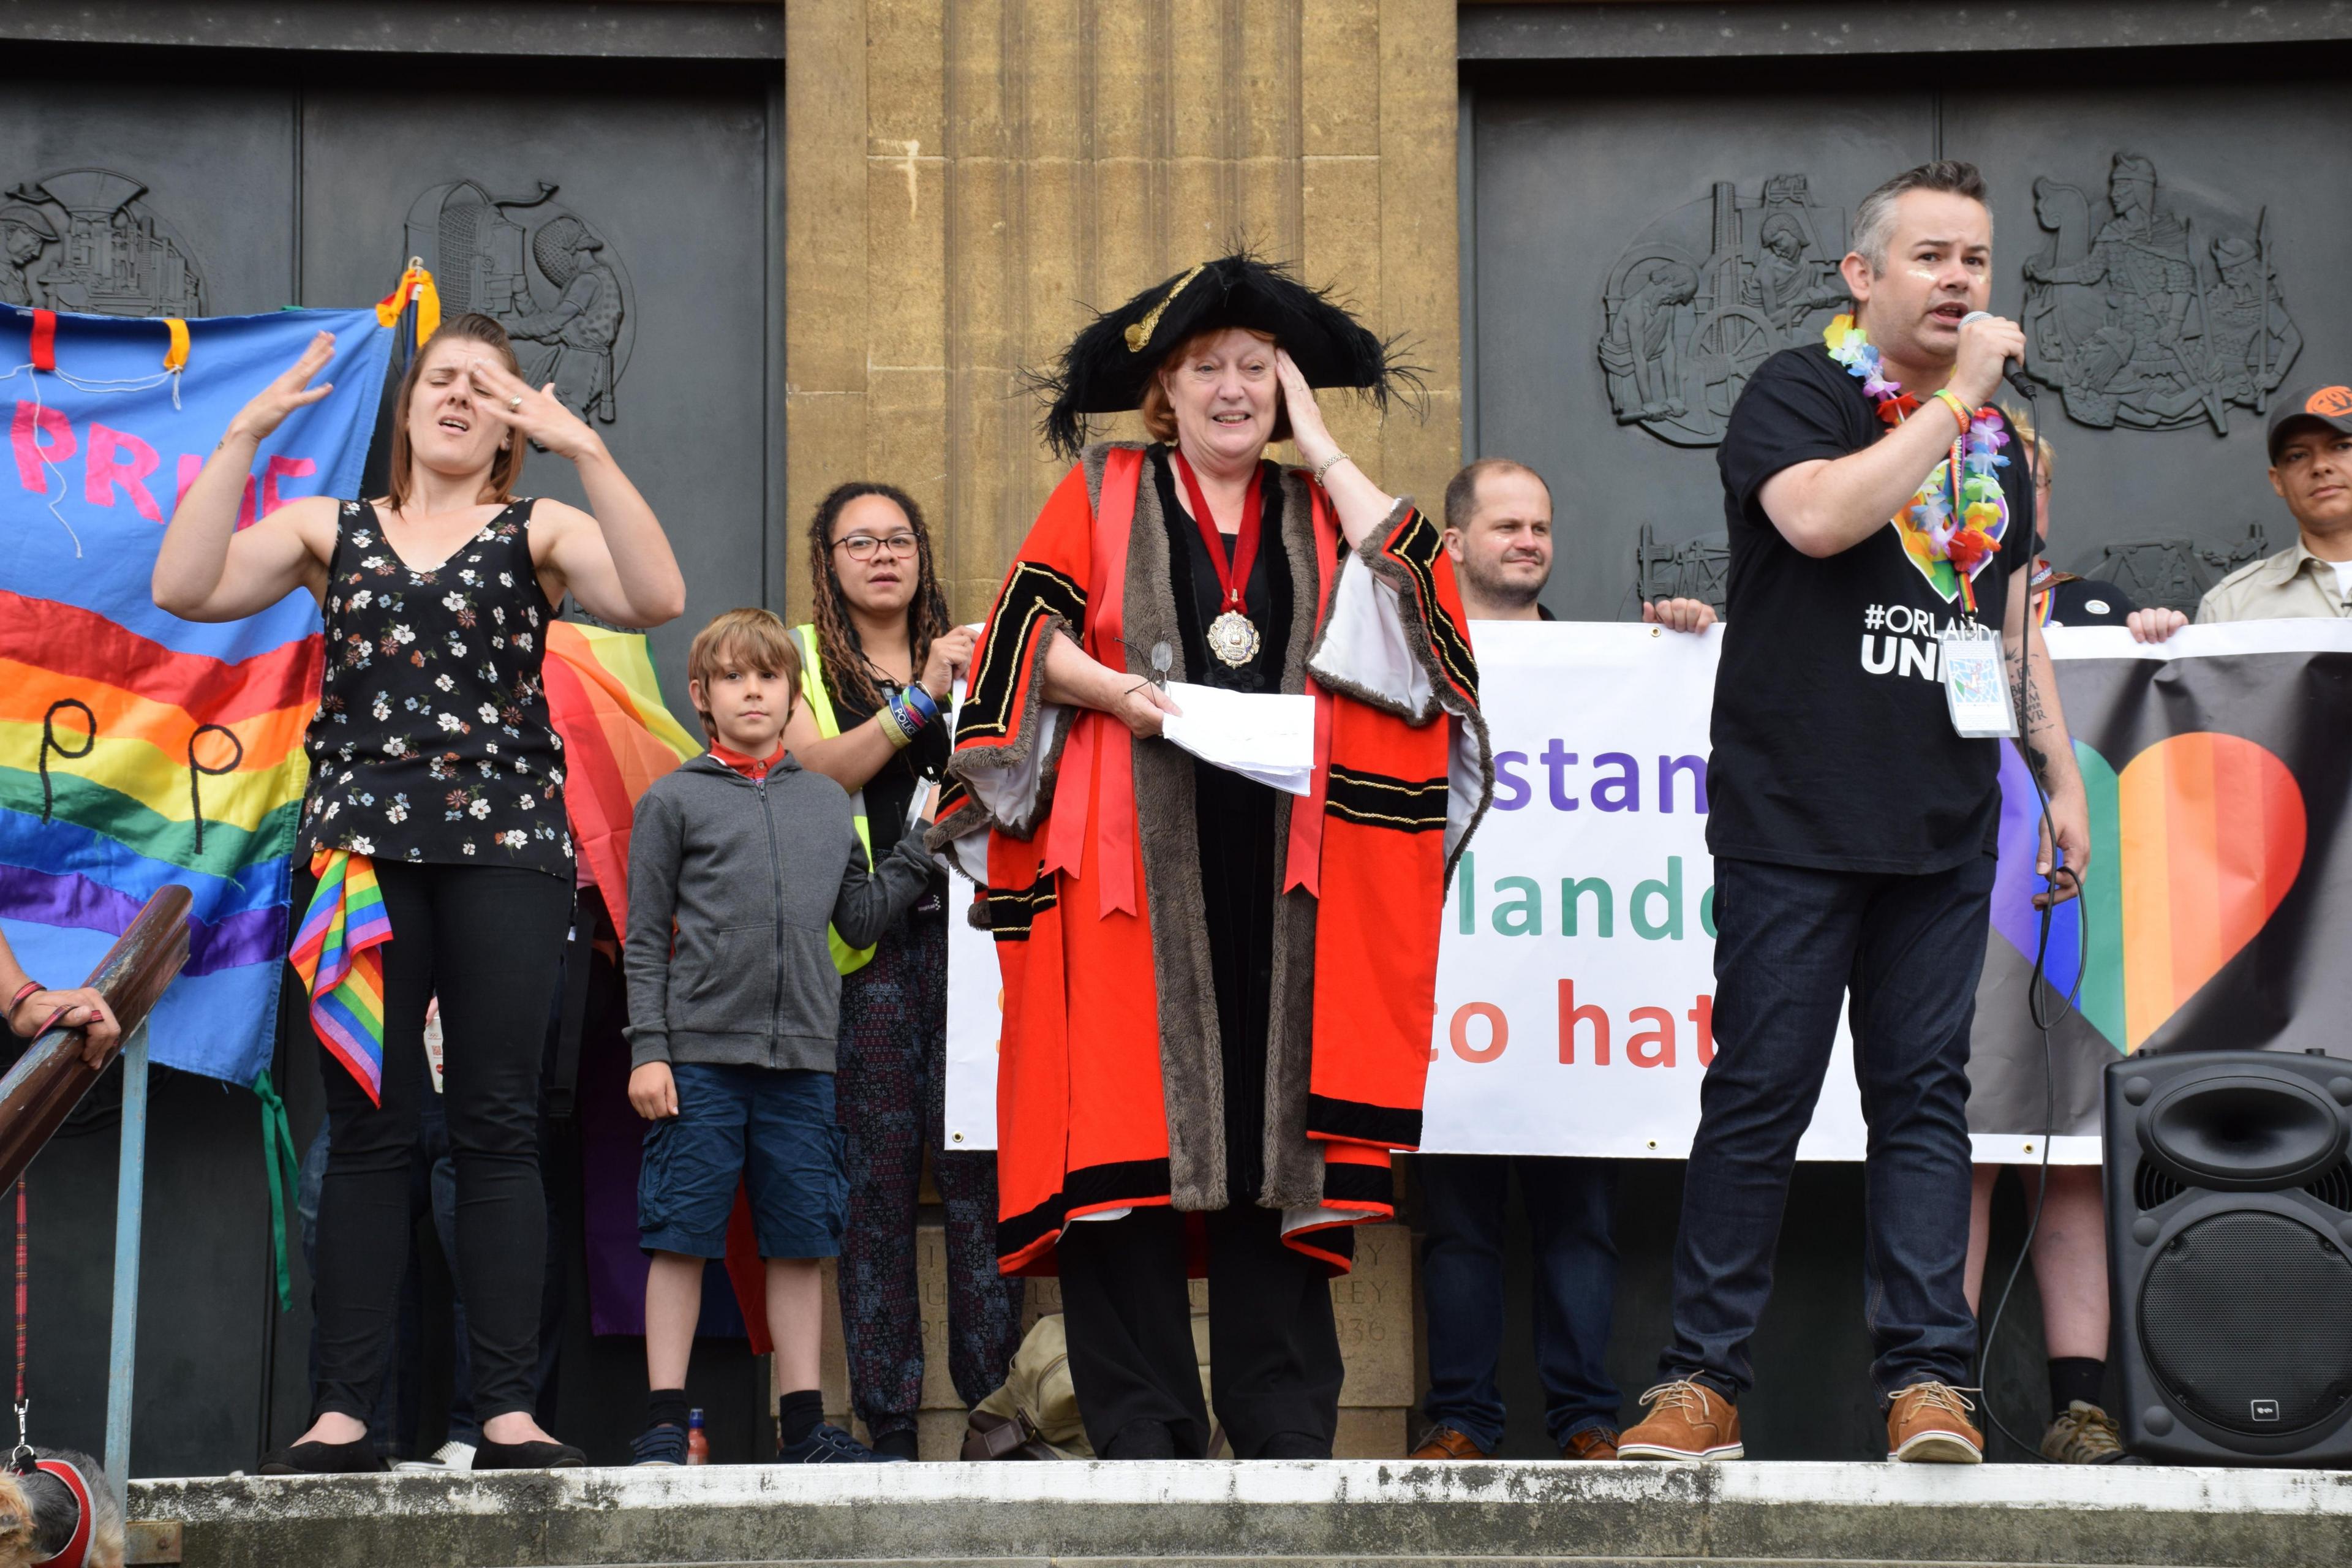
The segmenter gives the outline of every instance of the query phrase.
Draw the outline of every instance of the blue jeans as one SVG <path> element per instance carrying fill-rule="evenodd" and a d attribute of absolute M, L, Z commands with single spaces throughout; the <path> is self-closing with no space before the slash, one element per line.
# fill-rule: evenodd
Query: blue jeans
<path fill-rule="evenodd" d="M 1662 1379 L 1695 1378 L 1735 1400 L 1754 1384 L 1748 1346 L 1770 1291 L 1772 1265 L 1798 1142 L 1810 1121 L 1828 1068 L 1840 1005 L 1849 996 L 1856 1074 L 1868 1134 L 1865 1165 L 1864 1317 L 1877 1352 L 1871 1372 L 1882 1399 L 1920 1380 L 1967 1384 L 1977 1328 L 1962 1291 L 1970 1196 L 1970 1148 L 1965 1115 L 1969 1032 L 1987 942 L 1994 858 L 1985 854 L 1945 872 L 1916 876 L 1828 872 L 1727 858 L 1716 862 L 1716 1057 L 1703 1081 L 1700 1121 L 1688 1163 L 1674 1268 L 1673 1342 L 1659 1361 Z"/>
<path fill-rule="evenodd" d="M 1616 1166 L 1612 1161 L 1523 1156 L 1423 1155 L 1413 1159 L 1424 1231 L 1423 1275 L 1431 1384 L 1424 1408 L 1431 1424 L 1451 1426 L 1491 1453 L 1502 1439 L 1506 1411 L 1496 1380 L 1503 1337 L 1505 1213 L 1510 1175 L 1516 1168 L 1534 1238 L 1537 1364 L 1546 1396 L 1546 1428 L 1556 1446 L 1591 1427 L 1616 1428 L 1620 1395 L 1606 1369 L 1619 1258 L 1612 1237 Z"/>

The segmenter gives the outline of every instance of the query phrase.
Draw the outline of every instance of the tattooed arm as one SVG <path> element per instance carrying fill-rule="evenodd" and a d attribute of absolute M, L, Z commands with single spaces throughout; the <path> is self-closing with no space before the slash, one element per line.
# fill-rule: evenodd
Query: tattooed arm
<path fill-rule="evenodd" d="M 2049 798 L 2049 816 L 2041 825 L 2036 870 L 2046 878 L 2051 871 L 2053 827 L 2066 867 L 2074 874 L 2048 894 L 2035 896 L 2037 907 L 2074 898 L 2088 865 L 2090 847 L 2086 797 L 2073 752 L 2046 644 L 2040 637 L 2033 637 L 2028 660 L 2026 617 L 2032 598 L 2030 566 L 2011 573 L 2003 635 L 2008 679 L 2013 696 L 2022 688 L 2017 748 Z"/>

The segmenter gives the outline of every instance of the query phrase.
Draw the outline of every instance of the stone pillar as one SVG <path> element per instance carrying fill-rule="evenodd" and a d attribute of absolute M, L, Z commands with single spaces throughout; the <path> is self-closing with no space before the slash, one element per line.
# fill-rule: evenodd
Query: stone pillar
<path fill-rule="evenodd" d="M 796 617 L 809 603 L 799 528 L 826 489 L 854 476 L 900 483 L 923 505 L 937 535 L 955 614 L 983 615 L 1013 550 L 1059 473 L 1034 437 L 1037 405 L 1021 391 L 1020 372 L 1045 364 L 1088 315 L 1237 242 L 1300 264 L 1309 282 L 1334 285 L 1376 332 L 1403 337 L 1426 384 L 1425 412 L 1377 415 L 1343 394 L 1327 400 L 1335 434 L 1386 487 L 1434 504 L 1459 455 L 1454 0 L 840 0 L 788 9 L 788 603 Z"/>
<path fill-rule="evenodd" d="M 824 491 L 853 477 L 887 480 L 908 489 L 928 513 L 956 616 L 984 616 L 1013 552 L 1061 471 L 1034 437 L 1038 405 L 1022 391 L 1021 372 L 1043 366 L 1096 310 L 1240 243 L 1299 265 L 1309 283 L 1333 286 L 1376 333 L 1402 337 L 1426 388 L 1422 409 L 1377 414 L 1349 394 L 1324 399 L 1333 432 L 1379 481 L 1434 509 L 1460 453 L 1455 0 L 830 0 L 787 7 L 787 608 L 798 620 L 811 599 L 801 530 Z M 1339 1451 L 1366 1458 L 1401 1455 L 1413 1384 L 1410 1244 L 1402 1229 L 1360 1232 L 1358 1272 L 1333 1284 L 1349 1366 Z M 924 1456 L 944 1458 L 956 1420 L 936 1354 L 940 1413 L 924 1416 Z M 937 1236 L 923 1244 L 926 1338 L 937 1352 Z M 846 1410 L 835 1330 L 828 1350 L 827 1409 Z M 1052 1310 L 1051 1281 L 1032 1285 L 1033 1310 Z"/>

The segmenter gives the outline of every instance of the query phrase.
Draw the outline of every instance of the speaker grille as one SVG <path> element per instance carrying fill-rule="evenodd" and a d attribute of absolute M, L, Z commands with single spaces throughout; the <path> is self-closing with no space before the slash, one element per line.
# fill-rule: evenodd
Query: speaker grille
<path fill-rule="evenodd" d="M 2142 1159 L 2137 1167 L 2134 1190 L 2136 1205 L 2142 1211 L 2150 1211 L 2160 1207 L 2180 1194 L 2182 1188 L 2176 1179 L 2146 1159 Z"/>
<path fill-rule="evenodd" d="M 2325 1419 L 2352 1398 L 2352 1316 L 2343 1307 L 2352 1297 L 2352 1262 L 2335 1243 L 2305 1225 L 2263 1211 L 2220 1215 L 2189 1226 L 2152 1261 L 2140 1303 L 2139 1331 L 2150 1370 L 2168 1393 L 2191 1413 L 2225 1430 L 2256 1436 L 2284 1436 Z"/>
<path fill-rule="evenodd" d="M 2303 1190 L 2320 1202 L 2338 1210 L 2352 1211 L 2352 1163 L 2339 1163 L 2317 1180 L 2306 1184 Z"/>

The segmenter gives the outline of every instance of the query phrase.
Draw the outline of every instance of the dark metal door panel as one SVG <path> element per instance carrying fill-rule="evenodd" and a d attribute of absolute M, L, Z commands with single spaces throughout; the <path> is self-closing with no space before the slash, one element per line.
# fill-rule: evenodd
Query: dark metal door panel
<path fill-rule="evenodd" d="M 1543 474 L 1555 490 L 1556 567 L 1545 603 L 1562 617 L 1612 619 L 1631 609 L 1636 548 L 1645 526 L 1662 545 L 1721 534 L 1724 519 L 1712 444 L 1744 370 L 1778 345 L 1816 333 L 1832 310 L 1815 308 L 1827 262 L 1843 252 L 1853 204 L 1886 175 L 1932 155 L 1933 100 L 1923 93 L 1873 96 L 1865 102 L 1825 95 L 1558 97 L 1480 95 L 1475 106 L 1474 329 L 1476 454 L 1517 458 Z"/>
<path fill-rule="evenodd" d="M 1953 95 L 1944 108 L 1947 153 L 1980 163 L 1991 183 L 1997 226 L 1995 310 L 2026 320 L 2042 393 L 2036 404 L 2054 451 L 2053 558 L 2085 575 L 2120 577 L 2139 597 L 2166 596 L 2186 605 L 2233 562 L 2287 546 L 2295 526 L 2265 481 L 2264 412 L 2277 394 L 2314 380 L 2352 380 L 2352 319 L 2337 304 L 2343 257 L 2352 253 L 2352 105 L 2338 84 L 2271 82 L 2258 85 L 2075 87 L 2069 90 Z M 2093 279 L 2029 287 L 2023 270 L 2030 259 L 2063 277 Z M 2152 197 L 2129 189 L 2153 173 Z M 2193 541 L 2193 549 L 2150 547 L 2170 540 Z"/>
<path fill-rule="evenodd" d="M 142 316 L 247 313 L 278 309 L 292 300 L 293 139 L 291 97 L 281 89 L 137 85 L 94 92 L 87 82 L 14 79 L 0 93 L 0 208 L 5 245 L 0 247 L 0 300 L 52 308 Z"/>
<path fill-rule="evenodd" d="M 652 635 L 656 657 L 673 710 L 698 734 L 686 695 L 685 652 L 695 627 L 722 608 L 761 602 L 765 543 L 764 101 L 752 94 L 614 96 L 512 89 L 495 93 L 313 92 L 304 101 L 304 289 L 309 301 L 346 303 L 382 296 L 409 254 L 423 254 L 440 282 L 445 311 L 483 308 L 508 323 L 528 375 L 557 382 L 562 396 L 592 421 L 663 521 L 688 579 L 688 614 Z M 524 490 L 584 505 L 575 472 L 564 460 L 535 452 L 527 465 Z"/>

